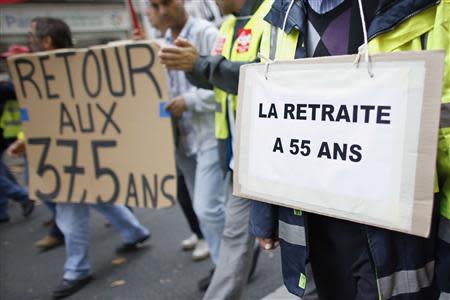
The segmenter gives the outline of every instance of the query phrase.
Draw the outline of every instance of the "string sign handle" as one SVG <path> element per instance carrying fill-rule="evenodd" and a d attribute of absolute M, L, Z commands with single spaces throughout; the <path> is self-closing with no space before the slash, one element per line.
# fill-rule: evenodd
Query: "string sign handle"
<path fill-rule="evenodd" d="M 362 26 L 364 38 L 364 44 L 359 47 L 357 56 L 354 62 L 354 66 L 358 67 L 360 60 L 361 56 L 364 55 L 365 62 L 367 69 L 368 74 L 371 78 L 375 76 L 372 70 L 372 66 L 369 54 L 368 39 L 367 29 L 365 20 L 364 15 L 362 0 L 358 0 L 358 3 L 360 14 Z M 285 40 L 285 34 L 284 34 L 289 14 L 293 6 L 295 0 L 291 0 L 287 10 L 284 18 L 282 30 L 283 34 L 281 37 L 280 45 L 280 49 L 283 49 Z M 278 59 L 271 60 L 260 53 L 259 52 L 258 57 L 266 61 L 265 65 L 264 74 L 266 80 L 268 80 L 268 74 L 270 65 Z"/>
<path fill-rule="evenodd" d="M 264 75 L 266 80 L 268 80 L 268 77 L 269 65 L 274 62 L 274 61 L 264 55 L 260 52 L 258 54 L 258 58 L 259 58 L 264 61 L 266 61 L 264 71 Z"/>
<path fill-rule="evenodd" d="M 368 37 L 366 24 L 364 16 L 362 1 L 363 0 L 358 0 L 358 2 L 360 14 L 362 26 L 364 38 L 364 44 L 362 45 L 358 48 L 358 52 L 354 62 L 354 66 L 358 67 L 361 56 L 364 55 L 365 62 L 369 76 L 372 78 L 374 77 L 374 74 L 373 74 L 371 61 L 369 56 Z"/>

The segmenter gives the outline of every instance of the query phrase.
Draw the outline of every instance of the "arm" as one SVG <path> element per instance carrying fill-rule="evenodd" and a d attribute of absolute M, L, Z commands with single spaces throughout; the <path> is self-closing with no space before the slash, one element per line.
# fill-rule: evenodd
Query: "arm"
<path fill-rule="evenodd" d="M 250 227 L 249 231 L 258 239 L 262 248 L 268 250 L 275 248 L 277 246 L 278 234 L 278 210 L 277 206 L 257 201 L 251 201 L 250 222 Z"/>
<path fill-rule="evenodd" d="M 194 85 L 199 87 L 212 89 L 213 86 L 232 94 L 237 94 L 239 78 L 239 71 L 241 66 L 249 62 L 233 62 L 226 59 L 225 57 L 216 55 L 214 56 L 198 57 L 198 58 L 193 67 L 192 72 L 186 73 L 188 80 Z"/>
<path fill-rule="evenodd" d="M 239 77 L 240 66 L 250 62 L 232 62 L 226 59 L 222 56 L 200 56 L 196 48 L 191 45 L 187 40 L 178 39 L 174 42 L 177 47 L 170 47 L 161 49 L 159 56 L 168 69 L 181 70 L 189 73 L 188 80 L 194 85 L 200 88 L 209 89 L 216 87 L 220 88 L 229 93 L 237 94 Z"/>
<path fill-rule="evenodd" d="M 185 99 L 187 107 L 187 110 L 197 112 L 208 112 L 215 111 L 216 103 L 215 99 L 214 94 L 209 87 L 209 82 L 206 90 L 204 86 L 194 87 L 187 92 L 183 95 Z M 205 22 L 209 26 L 204 26 L 197 37 L 196 41 L 197 48 L 200 55 L 208 55 L 213 48 L 219 32 L 217 28 Z"/>

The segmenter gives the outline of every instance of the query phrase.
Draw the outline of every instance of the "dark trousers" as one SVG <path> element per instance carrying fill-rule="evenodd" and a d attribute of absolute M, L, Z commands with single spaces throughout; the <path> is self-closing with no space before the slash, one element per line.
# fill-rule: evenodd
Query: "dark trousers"
<path fill-rule="evenodd" d="M 375 270 L 369 249 L 365 226 L 360 224 L 314 214 L 307 214 L 309 245 L 311 264 L 318 293 L 321 300 L 378 300 L 378 294 Z"/>
<path fill-rule="evenodd" d="M 190 228 L 192 232 L 196 234 L 199 239 L 204 239 L 203 235 L 200 229 L 199 222 L 193 208 L 191 199 L 183 176 L 178 176 L 177 189 L 178 201 L 185 216 L 188 222 Z"/>

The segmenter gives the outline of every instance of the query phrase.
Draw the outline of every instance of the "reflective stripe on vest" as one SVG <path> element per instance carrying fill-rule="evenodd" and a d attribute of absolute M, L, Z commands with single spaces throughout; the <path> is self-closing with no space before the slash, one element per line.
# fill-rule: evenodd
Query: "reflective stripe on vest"
<path fill-rule="evenodd" d="M 292 29 L 291 33 L 287 34 L 280 29 L 268 23 L 265 23 L 264 34 L 261 44 L 261 53 L 272 60 L 294 60 L 299 36 L 299 32 L 296 28 Z"/>
<path fill-rule="evenodd" d="M 450 103 L 442 103 L 441 106 L 440 124 L 440 128 L 450 127 Z"/>
<path fill-rule="evenodd" d="M 405 270 L 397 272 L 385 277 L 378 279 L 381 294 L 383 299 L 388 299 L 395 296 L 403 294 L 414 293 L 419 291 L 424 288 L 429 287 L 432 283 L 434 276 L 434 261 L 431 261 L 421 268 L 414 270 Z"/>
<path fill-rule="evenodd" d="M 439 300 L 450 300 L 450 293 L 448 293 L 442 292 L 440 295 Z"/>
<path fill-rule="evenodd" d="M 270 9 L 271 5 L 271 1 L 265 0 L 259 7 L 240 32 L 240 33 L 232 45 L 232 41 L 234 34 L 234 29 L 237 19 L 235 16 L 231 16 L 225 20 L 221 27 L 218 39 L 224 42 L 221 54 L 228 60 L 238 62 L 250 62 L 256 60 L 263 31 L 263 19 Z M 221 139 L 227 139 L 229 135 L 227 118 L 228 112 L 227 106 L 230 106 L 231 110 L 234 114 L 236 110 L 236 95 L 230 95 L 218 88 L 214 88 L 215 97 L 218 104 L 218 108 L 215 114 L 216 128 L 216 138 Z M 234 127 L 234 124 L 229 125 Z"/>
<path fill-rule="evenodd" d="M 279 238 L 293 245 L 306 246 L 306 239 L 305 228 L 302 226 L 295 225 L 289 224 L 280 220 L 279 219 L 278 225 L 279 233 Z"/>
<path fill-rule="evenodd" d="M 439 230 L 438 234 L 439 238 L 449 244 L 450 244 L 450 220 L 444 217 L 440 217 L 439 228 Z"/>

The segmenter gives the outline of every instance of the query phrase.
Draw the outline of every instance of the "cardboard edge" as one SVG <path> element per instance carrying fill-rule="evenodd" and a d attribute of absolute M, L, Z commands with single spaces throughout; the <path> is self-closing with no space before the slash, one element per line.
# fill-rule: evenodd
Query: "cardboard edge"
<path fill-rule="evenodd" d="M 252 67 L 252 64 L 248 64 L 240 66 L 238 89 L 238 95 L 237 104 L 235 137 L 233 143 L 234 143 L 233 148 L 235 149 L 234 154 L 235 159 L 234 160 L 233 185 L 232 194 L 237 195 L 236 193 L 240 194 L 241 190 L 239 174 L 240 173 L 235 170 L 239 170 L 240 166 L 240 151 L 236 151 L 236 149 L 240 149 L 241 129 L 240 131 L 241 125 L 241 121 L 243 110 L 243 104 L 244 84 L 247 74 L 248 69 Z"/>
<path fill-rule="evenodd" d="M 415 199 L 417 199 L 416 195 L 421 194 L 419 190 L 424 185 L 429 186 L 431 194 L 434 195 L 434 184 L 435 178 L 438 143 L 440 115 L 441 109 L 440 105 L 428 112 L 431 116 L 427 119 L 424 113 L 424 106 L 422 109 L 419 137 L 419 144 L 418 151 L 419 155 L 417 159 L 415 190 L 414 193 Z M 442 91 L 442 84 L 444 68 L 445 51 L 437 50 L 424 59 L 426 66 L 424 92 L 423 98 L 427 101 L 427 99 L 441 103 Z M 427 214 L 426 219 L 432 220 L 434 197 L 428 205 L 418 201 L 414 201 L 413 219 L 420 220 L 424 219 L 423 213 Z M 426 222 L 416 222 L 412 224 L 411 232 L 423 232 L 425 237 L 429 236 L 431 229 L 431 222 L 428 222 L 428 227 Z M 427 139 L 424 133 L 427 127 L 437 128 L 436 135 Z M 428 165 L 431 162 L 433 174 L 422 174 L 423 165 Z M 422 157 L 425 150 L 431 148 L 432 157 Z M 431 138 L 433 139 L 432 143 L 428 143 Z M 419 211 L 418 207 L 420 207 L 421 214 L 418 213 Z"/>

